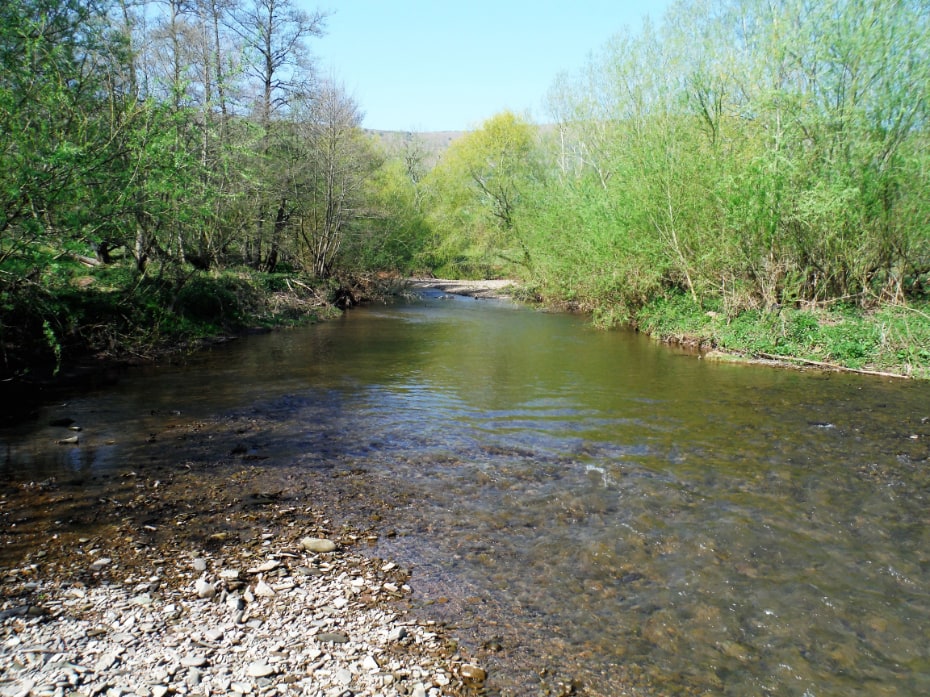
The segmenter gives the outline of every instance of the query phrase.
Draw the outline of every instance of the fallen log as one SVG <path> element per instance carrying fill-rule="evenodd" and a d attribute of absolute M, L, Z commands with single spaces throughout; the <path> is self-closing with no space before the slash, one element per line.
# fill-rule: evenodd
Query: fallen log
<path fill-rule="evenodd" d="M 866 375 L 897 378 L 904 379 L 910 379 L 908 375 L 863 369 L 858 369 L 831 363 L 791 356 L 783 356 L 761 352 L 755 352 L 755 356 L 769 360 L 782 361 L 791 361 L 810 366 L 843 372 L 847 372 Z"/>
<path fill-rule="evenodd" d="M 92 268 L 100 266 L 103 262 L 95 258 L 82 255 L 74 253 L 73 252 L 70 256 L 75 260 L 88 267 Z"/>

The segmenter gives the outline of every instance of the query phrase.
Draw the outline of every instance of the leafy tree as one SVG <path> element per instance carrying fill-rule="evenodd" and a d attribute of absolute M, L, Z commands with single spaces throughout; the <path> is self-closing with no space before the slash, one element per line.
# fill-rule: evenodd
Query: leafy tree
<path fill-rule="evenodd" d="M 411 179 L 408 164 L 399 158 L 386 157 L 380 166 L 366 182 L 363 198 L 366 203 L 367 213 L 357 226 L 353 235 L 346 240 L 341 257 L 348 269 L 364 270 L 377 269 L 409 273 L 418 271 L 419 256 L 430 236 L 430 228 L 421 207 L 421 188 Z"/>
<path fill-rule="evenodd" d="M 590 278 L 603 278 L 611 265 L 622 277 L 602 296 L 632 307 L 664 289 L 684 289 L 696 304 L 721 300 L 730 313 L 748 307 L 842 299 L 869 303 L 874 296 L 897 300 L 920 288 L 930 257 L 925 168 L 930 76 L 925 50 L 930 41 L 930 17 L 919 2 L 729 0 L 722 2 L 696 0 L 675 5 L 657 32 L 647 23 L 639 34 L 619 34 L 576 75 L 560 77 L 549 96 L 558 128 L 549 159 L 556 174 L 525 211 L 532 219 L 535 272 L 553 278 L 544 261 L 559 267 L 555 242 L 564 238 L 554 208 L 581 197 L 608 207 L 615 239 L 624 241 L 589 260 Z M 579 248 L 604 233 L 600 223 L 574 234 Z M 641 267 L 656 271 L 644 297 Z M 605 197 L 595 197 L 590 187 L 600 187 Z"/>
<path fill-rule="evenodd" d="M 254 265 L 269 270 L 275 270 L 282 245 L 281 234 L 288 214 L 285 189 L 287 184 L 275 176 L 278 170 L 273 159 L 273 150 L 282 143 L 274 143 L 275 138 L 288 138 L 288 125 L 276 129 L 275 117 L 285 116 L 293 98 L 311 84 L 310 65 L 307 56 L 306 41 L 322 34 L 326 15 L 319 12 L 309 14 L 301 10 L 290 0 L 248 0 L 232 14 L 231 27 L 243 43 L 245 72 L 257 85 L 257 98 L 253 101 L 252 114 L 263 132 L 254 163 L 253 189 L 246 194 L 258 201 L 254 235 L 247 238 L 245 249 L 248 261 Z"/>
<path fill-rule="evenodd" d="M 440 161 L 424 181 L 431 198 L 429 204 L 430 220 L 436 231 L 436 237 L 431 252 L 437 260 L 454 260 L 476 252 L 484 258 L 510 254 L 516 246 L 522 258 L 523 251 L 516 222 L 522 194 L 538 173 L 535 158 L 535 129 L 526 121 L 509 112 L 503 112 L 486 121 L 481 128 L 453 142 Z M 512 261 L 525 264 L 525 259 L 519 258 Z"/>

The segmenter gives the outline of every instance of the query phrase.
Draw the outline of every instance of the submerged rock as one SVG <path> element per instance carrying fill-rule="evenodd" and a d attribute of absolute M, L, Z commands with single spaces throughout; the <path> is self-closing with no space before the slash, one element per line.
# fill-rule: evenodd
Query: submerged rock
<path fill-rule="evenodd" d="M 482 683 L 487 679 L 487 674 L 485 670 L 472 664 L 465 664 L 461 666 L 460 673 L 463 679 L 473 683 Z"/>

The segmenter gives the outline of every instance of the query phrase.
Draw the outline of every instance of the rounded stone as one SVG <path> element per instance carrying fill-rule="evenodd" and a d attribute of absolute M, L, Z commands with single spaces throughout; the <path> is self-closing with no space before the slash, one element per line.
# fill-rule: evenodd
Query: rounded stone
<path fill-rule="evenodd" d="M 249 664 L 247 668 L 247 674 L 251 677 L 260 678 L 272 675 L 276 672 L 274 667 L 269 665 L 263 660 L 255 661 Z"/>
<path fill-rule="evenodd" d="M 463 664 L 460 670 L 462 678 L 471 682 L 483 682 L 487 679 L 487 674 L 485 670 L 472 664 Z"/>
<path fill-rule="evenodd" d="M 306 537 L 301 540 L 301 546 L 307 551 L 315 553 L 327 553 L 335 551 L 337 545 L 331 540 L 322 538 Z"/>

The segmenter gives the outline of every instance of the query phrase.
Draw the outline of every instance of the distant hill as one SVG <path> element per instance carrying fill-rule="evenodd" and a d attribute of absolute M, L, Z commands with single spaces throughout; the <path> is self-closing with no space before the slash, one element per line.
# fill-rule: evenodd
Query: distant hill
<path fill-rule="evenodd" d="M 424 132 L 402 131 L 389 131 L 368 129 L 366 132 L 375 137 L 387 146 L 395 146 L 412 139 L 417 138 L 431 149 L 441 150 L 446 148 L 451 142 L 467 133 L 467 131 L 446 131 Z"/>
<path fill-rule="evenodd" d="M 380 142 L 386 152 L 391 153 L 400 153 L 418 147 L 425 152 L 425 164 L 429 167 L 433 166 L 450 144 L 459 138 L 469 133 L 469 131 L 435 131 L 431 132 L 395 131 L 365 129 L 365 132 Z M 535 126 L 540 137 L 546 137 L 557 133 L 557 126 L 553 124 L 544 124 Z"/>
<path fill-rule="evenodd" d="M 455 140 L 466 134 L 468 131 L 447 131 L 425 132 L 401 131 L 390 131 L 366 129 L 367 133 L 379 141 L 387 152 L 399 152 L 416 144 L 426 152 L 426 160 L 430 166 L 435 163 L 441 153 Z"/>

